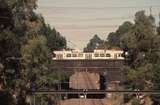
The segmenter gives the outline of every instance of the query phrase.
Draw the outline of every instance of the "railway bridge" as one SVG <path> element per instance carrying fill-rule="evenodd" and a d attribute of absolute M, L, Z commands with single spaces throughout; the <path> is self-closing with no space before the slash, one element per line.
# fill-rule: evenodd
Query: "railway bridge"
<path fill-rule="evenodd" d="M 122 68 L 124 64 L 124 58 L 120 55 L 124 52 L 120 51 L 104 51 L 100 50 L 102 51 L 96 51 L 93 53 L 72 52 L 64 51 L 58 52 L 53 58 L 53 63 L 52 68 L 58 72 L 60 72 L 56 74 L 61 78 L 63 76 L 60 74 L 71 74 L 70 78 L 69 76 L 69 81 L 67 82 L 69 87 L 68 88 L 64 88 L 61 84 L 61 82 L 58 86 L 57 90 L 40 91 L 36 91 L 33 93 L 52 94 L 57 94 L 60 98 L 59 104 L 64 105 L 72 105 L 71 103 L 78 105 L 76 104 L 82 105 L 78 103 L 83 100 L 82 104 L 85 105 L 110 105 L 110 104 L 105 102 L 109 102 L 108 97 L 112 92 L 108 92 L 108 93 L 105 91 L 112 90 L 118 86 L 122 79 Z"/>
<path fill-rule="evenodd" d="M 55 56 L 53 59 L 53 63 L 52 68 L 58 72 L 57 74 L 60 79 L 63 76 L 60 74 L 71 74 L 71 75 L 68 82 L 66 82 L 69 86 L 69 88 L 64 88 L 63 85 L 59 84 L 57 89 L 39 90 L 32 90 L 31 93 L 33 94 L 31 97 L 33 96 L 33 105 L 36 105 L 36 95 L 53 95 L 55 96 L 59 99 L 56 101 L 58 105 L 112 105 L 111 97 L 113 93 L 123 94 L 121 95 L 130 94 L 139 96 L 141 94 L 160 94 L 160 91 L 156 91 L 152 90 L 148 91 L 130 90 L 119 90 L 115 88 L 119 85 L 121 81 L 123 76 L 122 73 L 122 68 L 125 62 L 125 59 L 120 56 L 119 57 L 119 53 L 111 52 L 110 57 L 109 58 L 109 53 L 100 52 L 98 58 L 97 53 L 98 52 L 92 53 L 81 53 L 70 52 L 64 53 L 60 52 L 60 54 Z M 106 85 L 106 87 L 102 89 L 100 84 Z M 106 81 L 102 81 L 105 77 Z M 103 79 L 99 78 L 103 76 Z M 116 55 L 114 54 L 118 54 L 118 56 Z M 80 55 L 81 57 L 78 56 Z"/>
<path fill-rule="evenodd" d="M 88 60 L 54 60 L 53 63 L 53 68 L 60 72 L 67 72 L 65 73 L 69 72 L 72 73 L 78 72 L 82 72 L 99 73 L 104 73 L 106 74 L 106 78 L 108 82 L 120 81 L 118 82 L 120 82 L 122 78 L 122 69 L 124 62 L 124 60 L 112 59 L 102 59 L 94 60 L 90 60 L 86 59 Z"/>
<path fill-rule="evenodd" d="M 71 93 L 73 94 L 68 93 L 67 95 L 67 99 L 69 100 L 61 101 L 61 104 L 64 105 L 68 105 L 72 103 L 72 102 L 78 104 L 78 102 L 80 102 L 85 105 L 106 105 L 105 103 L 109 102 L 107 93 L 108 94 L 112 94 L 110 93 L 103 92 L 99 93 L 98 92 L 107 90 L 112 89 L 113 89 L 117 86 L 118 86 L 122 79 L 122 68 L 124 64 L 124 59 L 79 59 L 77 60 L 54 60 L 53 62 L 53 66 L 57 71 L 65 73 L 70 73 L 72 74 L 69 80 L 69 87 L 72 89 L 67 92 L 72 91 L 78 91 L 83 90 L 77 94 Z M 102 76 L 105 80 L 105 81 L 100 78 Z M 103 85 L 101 85 L 102 83 L 105 88 L 100 87 Z M 86 99 L 85 101 L 80 98 L 84 98 Z M 89 91 L 94 91 L 91 93 L 87 92 Z M 97 74 L 99 76 L 99 80 L 97 76 Z"/>

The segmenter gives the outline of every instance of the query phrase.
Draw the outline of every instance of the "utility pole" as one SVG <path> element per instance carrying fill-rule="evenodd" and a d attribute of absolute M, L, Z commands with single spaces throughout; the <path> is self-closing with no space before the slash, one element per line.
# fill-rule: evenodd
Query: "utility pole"
<path fill-rule="evenodd" d="M 152 15 L 152 5 L 150 8 L 150 15 Z"/>

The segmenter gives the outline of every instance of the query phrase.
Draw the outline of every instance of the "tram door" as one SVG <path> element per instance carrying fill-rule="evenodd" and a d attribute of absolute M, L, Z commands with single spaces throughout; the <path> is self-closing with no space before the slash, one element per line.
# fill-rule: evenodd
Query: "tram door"
<path fill-rule="evenodd" d="M 114 59 L 117 59 L 118 55 L 117 57 L 117 54 L 114 54 Z"/>
<path fill-rule="evenodd" d="M 92 54 L 88 53 L 85 54 L 85 59 L 92 59 Z"/>
<path fill-rule="evenodd" d="M 60 60 L 61 59 L 63 59 L 63 54 L 58 54 L 57 53 L 56 58 Z"/>

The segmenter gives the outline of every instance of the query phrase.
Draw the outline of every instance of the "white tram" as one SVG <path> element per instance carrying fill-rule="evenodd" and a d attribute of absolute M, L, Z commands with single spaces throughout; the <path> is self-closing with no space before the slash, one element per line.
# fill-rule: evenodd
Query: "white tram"
<path fill-rule="evenodd" d="M 79 50 L 67 50 L 57 51 L 53 51 L 53 60 L 79 60 L 90 59 L 94 59 L 92 60 L 97 59 L 119 59 L 123 60 L 125 58 L 122 56 L 123 52 L 122 50 L 107 50 L 97 49 L 95 50 L 93 51 L 95 52 L 83 52 Z"/>

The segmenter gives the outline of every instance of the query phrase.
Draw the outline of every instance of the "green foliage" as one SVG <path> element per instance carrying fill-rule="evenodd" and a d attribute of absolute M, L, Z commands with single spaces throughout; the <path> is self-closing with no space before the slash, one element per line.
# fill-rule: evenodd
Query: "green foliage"
<path fill-rule="evenodd" d="M 97 49 L 109 49 L 110 46 L 109 45 L 107 41 L 103 41 L 102 39 L 102 42 L 98 45 Z"/>
<path fill-rule="evenodd" d="M 15 105 L 14 100 L 10 92 L 8 91 L 1 91 L 0 89 L 0 105 Z"/>
<path fill-rule="evenodd" d="M 160 44 L 159 29 L 160 28 L 155 26 L 155 20 L 153 16 L 152 15 L 148 16 L 145 13 L 145 11 L 140 11 L 135 14 L 134 24 L 133 24 L 129 22 L 124 22 L 124 24 L 120 26 L 116 32 L 113 32 L 109 34 L 108 39 L 108 43 L 111 47 L 113 46 L 117 46 L 122 48 L 126 53 L 127 50 L 128 54 L 126 58 L 128 65 L 125 66 L 127 67 L 124 67 L 124 81 L 123 81 L 125 88 L 130 89 L 137 89 L 137 88 L 141 90 L 158 90 L 160 89 L 159 84 L 159 79 L 160 79 L 158 75 L 159 70 L 158 66 L 160 63 Z M 151 98 L 157 103 L 155 104 L 160 104 L 159 97 L 160 96 L 156 95 Z"/>
<path fill-rule="evenodd" d="M 127 21 L 128 22 L 124 22 L 121 26 L 120 25 L 117 31 L 115 32 L 113 32 L 109 33 L 108 37 L 107 38 L 108 42 L 111 48 L 112 47 L 116 46 L 120 47 L 120 38 L 126 33 L 130 30 L 132 29 L 133 24 L 132 23 Z"/>
<path fill-rule="evenodd" d="M 155 28 L 154 24 L 155 24 L 153 20 L 155 20 L 150 16 L 146 16 L 144 12 L 145 11 L 139 11 L 141 12 L 137 12 L 135 16 L 135 23 L 132 29 L 122 37 L 121 38 L 121 44 L 122 48 L 127 50 L 129 53 L 130 58 L 130 62 L 133 67 L 137 67 L 140 66 L 142 61 L 146 60 L 151 53 L 151 52 L 154 47 L 154 41 L 156 38 Z"/>
<path fill-rule="evenodd" d="M 1 31 L 6 28 L 13 28 L 13 23 L 14 25 L 12 17 L 12 12 L 5 2 L 3 1 L 5 0 L 0 0 L 0 13 L 1 13 L 0 17 L 1 15 L 0 20 L 1 20 L 0 23 L 0 29 Z"/>
<path fill-rule="evenodd" d="M 0 22 L 0 84 L 4 85 L 4 87 L 2 88 L 9 89 L 13 89 L 13 91 L 16 91 L 19 95 L 17 96 L 19 100 L 18 104 L 22 104 L 25 105 L 25 95 L 26 97 L 25 91 L 32 88 L 46 88 L 46 86 L 52 87 L 53 88 L 54 83 L 57 82 L 57 76 L 55 70 L 53 70 L 51 64 L 52 64 L 51 59 L 53 50 L 58 50 L 62 49 L 66 47 L 66 39 L 60 35 L 61 34 L 54 29 L 55 28 L 52 29 L 49 25 L 45 23 L 43 16 L 39 15 L 34 12 L 37 6 L 36 2 L 38 1 L 36 0 L 0 0 L 0 12 L 6 17 L 7 21 L 4 20 L 7 24 Z"/>
<path fill-rule="evenodd" d="M 21 51 L 23 60 L 23 65 L 26 72 L 26 76 L 27 80 L 29 80 L 35 83 L 36 85 L 36 87 L 42 88 L 46 86 L 44 85 L 53 85 L 56 78 L 55 73 L 56 72 L 52 71 L 51 64 L 51 57 L 49 53 L 49 50 L 47 44 L 47 40 L 44 36 L 41 36 L 28 40 L 28 44 L 26 44 L 22 47 Z"/>
<path fill-rule="evenodd" d="M 21 68 L 17 65 L 19 65 L 19 61 L 15 60 L 13 60 L 13 56 L 19 56 L 19 49 L 18 42 L 16 38 L 16 35 L 11 31 L 7 29 L 6 29 L 0 32 L 0 62 L 3 67 L 1 70 L 2 77 L 1 75 L 0 80 L 4 82 L 2 83 L 9 86 L 9 87 L 13 87 L 14 84 L 14 80 L 18 78 L 18 75 L 20 71 L 19 68 Z"/>
<path fill-rule="evenodd" d="M 129 69 L 128 73 L 127 74 L 127 81 L 130 81 L 130 85 L 132 86 L 132 89 L 138 89 L 136 88 L 143 90 L 143 89 L 147 90 L 151 88 L 152 86 L 151 77 L 152 79 L 153 73 L 153 65 L 151 64 L 147 64 L 142 66 L 141 66 L 135 69 Z"/>
<path fill-rule="evenodd" d="M 154 73 L 153 71 L 154 75 L 153 73 L 154 76 L 152 78 L 153 85 L 152 89 L 155 90 L 160 90 L 160 81 L 159 83 L 160 79 L 159 75 L 160 73 L 160 65 L 158 64 L 156 65 L 154 65 Z M 160 95 L 156 94 L 158 95 L 152 95 L 152 99 L 153 99 L 155 105 L 160 104 Z"/>
<path fill-rule="evenodd" d="M 36 72 L 36 71 L 33 70 L 36 69 L 37 69 L 37 72 L 41 70 L 45 70 L 48 69 L 48 65 L 47 64 L 49 63 L 48 59 L 49 61 L 49 57 L 48 53 L 49 55 L 48 48 L 46 46 L 46 42 L 47 42 L 45 38 L 46 37 L 39 36 L 39 37 L 29 40 L 28 39 L 28 44 L 24 45 L 21 50 L 22 55 L 22 59 L 23 58 L 25 63 L 24 65 L 33 72 L 37 73 Z"/>
<path fill-rule="evenodd" d="M 138 99 L 134 98 L 133 100 L 132 98 L 131 105 L 140 105 L 140 103 Z"/>
<path fill-rule="evenodd" d="M 87 52 L 91 52 L 95 49 L 99 47 L 98 46 L 102 43 L 103 43 L 103 40 L 100 39 L 98 35 L 94 35 L 93 37 L 87 45 L 88 46 L 84 48 L 84 51 Z"/>

